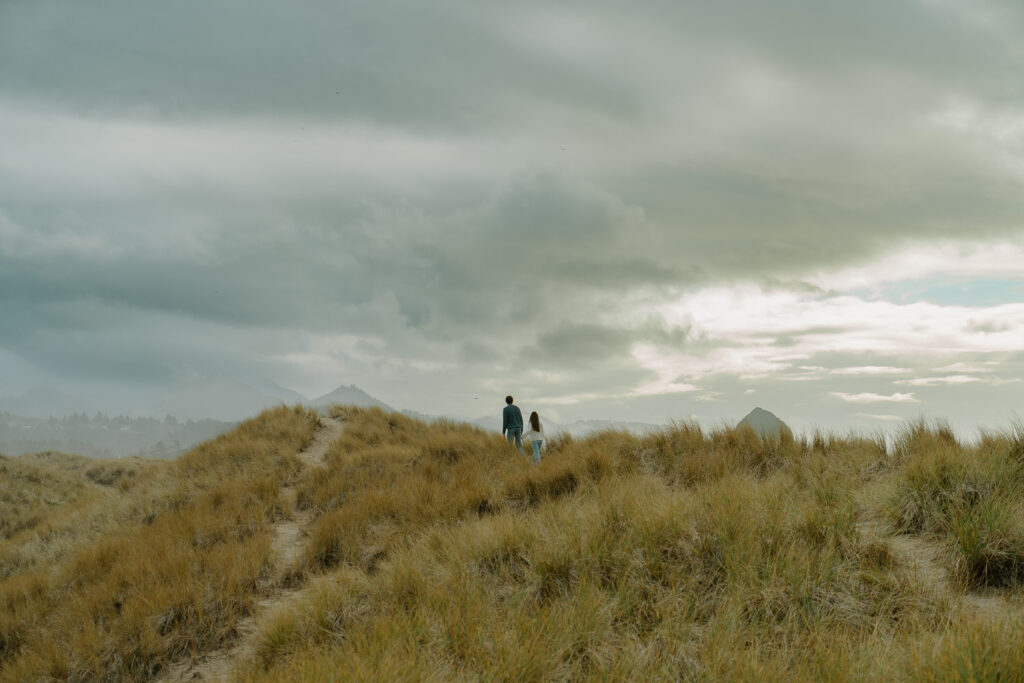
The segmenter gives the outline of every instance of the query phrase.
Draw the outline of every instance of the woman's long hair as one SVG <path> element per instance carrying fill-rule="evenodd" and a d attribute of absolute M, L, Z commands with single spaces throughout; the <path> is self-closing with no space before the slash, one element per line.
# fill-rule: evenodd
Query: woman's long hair
<path fill-rule="evenodd" d="M 535 410 L 530 414 L 529 421 L 533 430 L 537 432 L 541 431 L 541 426 L 538 414 Z"/>

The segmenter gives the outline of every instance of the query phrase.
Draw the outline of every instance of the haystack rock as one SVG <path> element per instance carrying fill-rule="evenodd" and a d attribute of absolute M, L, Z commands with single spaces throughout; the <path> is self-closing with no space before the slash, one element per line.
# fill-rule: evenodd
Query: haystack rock
<path fill-rule="evenodd" d="M 792 438 L 792 433 L 789 427 L 785 423 L 772 413 L 759 407 L 757 407 L 737 423 L 737 429 L 746 426 L 750 426 L 761 438 L 769 438 L 787 436 Z"/>

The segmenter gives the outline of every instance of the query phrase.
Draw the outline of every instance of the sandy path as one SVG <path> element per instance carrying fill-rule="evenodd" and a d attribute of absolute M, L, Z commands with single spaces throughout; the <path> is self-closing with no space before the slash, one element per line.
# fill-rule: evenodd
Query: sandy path
<path fill-rule="evenodd" d="M 254 655 L 260 625 L 273 613 L 292 604 L 306 592 L 308 585 L 292 589 L 282 590 L 258 602 L 254 614 L 240 622 L 237 627 L 239 638 L 231 647 L 209 652 L 194 660 L 173 665 L 158 680 L 164 683 L 178 683 L 182 681 L 221 681 L 228 680 L 236 662 L 243 661 Z M 282 487 L 281 494 L 293 511 L 293 518 L 275 523 L 272 529 L 271 551 L 274 557 L 275 571 L 280 575 L 291 570 L 299 560 L 304 548 L 304 539 L 312 519 L 310 512 L 294 510 L 295 492 L 294 484 Z M 307 468 L 324 467 L 323 460 L 329 445 L 341 435 L 343 426 L 341 421 L 328 417 L 321 417 L 313 442 L 298 455 Z"/>
<path fill-rule="evenodd" d="M 960 597 L 961 607 L 968 617 L 986 620 L 1001 620 L 1012 617 L 1017 614 L 1007 599 L 994 590 L 979 590 L 963 592 L 951 583 L 948 569 L 949 561 L 943 548 L 939 543 L 915 535 L 897 534 L 884 522 L 875 517 L 858 523 L 858 529 L 864 536 L 886 541 L 894 556 L 902 564 L 910 568 L 913 574 L 938 596 Z"/>

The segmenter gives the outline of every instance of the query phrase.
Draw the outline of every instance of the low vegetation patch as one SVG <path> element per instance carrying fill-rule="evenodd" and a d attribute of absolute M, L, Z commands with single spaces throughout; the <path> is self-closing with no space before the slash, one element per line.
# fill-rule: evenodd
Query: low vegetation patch
<path fill-rule="evenodd" d="M 896 442 L 896 453 L 901 462 L 895 493 L 888 505 L 889 513 L 895 525 L 903 532 L 926 535 L 945 543 L 952 556 L 954 577 L 966 588 L 1018 586 L 1024 578 L 1024 464 L 1019 452 L 1022 435 L 1019 427 L 1002 435 L 984 435 L 976 446 L 965 447 L 956 442 L 948 428 L 940 425 L 931 431 L 922 421 L 907 428 Z"/>
<path fill-rule="evenodd" d="M 30 532 L 64 514 L 76 504 L 80 505 L 107 495 L 90 484 L 112 486 L 149 468 L 146 463 L 134 458 L 117 461 L 93 460 L 85 457 L 52 452 L 42 452 L 13 458 L 0 455 L 0 542 L 9 540 L 23 532 Z"/>

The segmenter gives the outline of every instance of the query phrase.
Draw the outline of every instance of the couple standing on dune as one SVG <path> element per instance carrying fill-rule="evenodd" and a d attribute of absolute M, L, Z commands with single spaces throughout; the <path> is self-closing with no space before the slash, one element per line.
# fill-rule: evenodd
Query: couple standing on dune
<path fill-rule="evenodd" d="M 524 424 L 522 414 L 518 406 L 513 404 L 513 398 L 510 394 L 506 399 L 506 405 L 503 411 L 503 422 L 502 431 L 510 444 L 514 444 L 518 451 L 522 454 L 522 441 L 526 440 L 532 443 L 533 451 L 533 463 L 540 463 L 540 453 L 545 444 L 546 438 L 537 411 L 532 412 L 529 419 L 530 431 L 524 434 L 523 429 Z"/>

